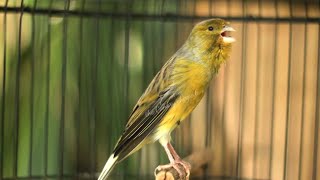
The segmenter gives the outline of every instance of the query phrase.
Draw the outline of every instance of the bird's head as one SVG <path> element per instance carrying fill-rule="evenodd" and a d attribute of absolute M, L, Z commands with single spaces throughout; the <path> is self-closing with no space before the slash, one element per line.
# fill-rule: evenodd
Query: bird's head
<path fill-rule="evenodd" d="M 211 50 L 215 47 L 219 47 L 230 46 L 232 42 L 236 42 L 234 38 L 230 36 L 230 32 L 235 31 L 230 25 L 230 23 L 225 21 L 226 20 L 218 19 L 210 19 L 201 22 L 195 25 L 187 41 L 193 48 L 200 48 L 200 50 L 206 51 L 210 51 Z"/>
<path fill-rule="evenodd" d="M 226 61 L 229 57 L 231 50 L 231 44 L 236 40 L 231 36 L 230 32 L 235 31 L 230 25 L 229 23 L 224 20 L 220 19 L 208 19 L 210 20 L 203 21 L 195 25 L 187 40 L 181 49 L 180 54 L 182 54 L 188 59 L 192 59 L 196 61 L 202 61 L 210 64 L 214 72 L 218 72 L 220 65 Z"/>

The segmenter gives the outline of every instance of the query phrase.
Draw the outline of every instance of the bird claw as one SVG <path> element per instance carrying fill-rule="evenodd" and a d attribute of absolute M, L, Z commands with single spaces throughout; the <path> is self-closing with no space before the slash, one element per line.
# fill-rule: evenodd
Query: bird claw
<path fill-rule="evenodd" d="M 168 164 L 164 165 L 160 165 L 156 168 L 154 172 L 155 176 L 156 176 L 158 172 L 163 171 L 163 170 L 168 171 L 172 168 L 174 168 L 177 172 L 179 175 L 180 179 L 189 179 L 191 166 L 189 163 L 182 160 L 176 160 L 175 162 Z M 181 168 L 182 167 L 183 167 L 185 171 L 184 173 Z"/>
<path fill-rule="evenodd" d="M 162 165 L 157 166 L 157 167 L 154 172 L 155 177 L 159 171 L 160 173 L 160 171 L 170 169 L 172 167 L 173 167 L 171 163 L 170 164 Z"/>
<path fill-rule="evenodd" d="M 190 176 L 191 164 L 187 162 L 180 159 L 178 160 L 176 160 L 175 163 L 178 164 L 182 165 L 184 167 L 185 171 L 187 174 L 186 178 L 187 177 L 189 177 Z"/>

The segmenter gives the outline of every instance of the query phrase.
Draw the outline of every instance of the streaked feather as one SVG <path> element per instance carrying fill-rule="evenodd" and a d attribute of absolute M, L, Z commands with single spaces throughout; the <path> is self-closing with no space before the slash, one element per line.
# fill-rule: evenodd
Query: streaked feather
<path fill-rule="evenodd" d="M 175 93 L 173 89 L 169 89 L 162 92 L 155 101 L 154 100 L 144 112 L 134 121 L 132 123 L 123 133 L 114 150 L 113 153 L 115 157 L 118 157 L 118 161 L 120 161 L 124 158 L 130 154 L 134 152 L 133 151 L 139 144 L 143 142 L 148 135 L 153 132 L 155 128 L 170 109 L 176 100 L 179 96 L 179 94 Z"/>

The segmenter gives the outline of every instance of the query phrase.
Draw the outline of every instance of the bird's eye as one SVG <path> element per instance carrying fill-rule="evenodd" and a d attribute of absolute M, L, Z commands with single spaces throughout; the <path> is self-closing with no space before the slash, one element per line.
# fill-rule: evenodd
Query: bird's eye
<path fill-rule="evenodd" d="M 211 26 L 209 26 L 208 29 L 209 31 L 213 31 L 214 28 Z"/>

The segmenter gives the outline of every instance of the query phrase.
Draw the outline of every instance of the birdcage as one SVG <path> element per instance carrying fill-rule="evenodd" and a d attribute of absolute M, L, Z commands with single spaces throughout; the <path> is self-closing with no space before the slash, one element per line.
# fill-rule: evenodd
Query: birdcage
<path fill-rule="evenodd" d="M 189 118 L 173 132 L 173 143 L 182 157 L 206 152 L 206 157 L 203 164 L 192 171 L 191 178 L 220 180 L 242 179 L 305 180 L 320 179 L 319 142 L 320 92 L 320 17 L 320 0 L 296 1 L 174 0 L 0 0 L 0 91 L 1 95 L 0 152 L 0 179 L 96 179 L 123 130 L 129 115 L 135 103 L 159 69 L 184 42 L 195 23 L 208 18 L 220 18 L 228 20 L 237 32 L 231 34 L 236 38 L 230 58 L 214 78 L 205 96 Z M 155 166 L 169 162 L 165 153 L 157 142 L 146 146 L 116 166 L 110 179 L 152 179 Z"/>

